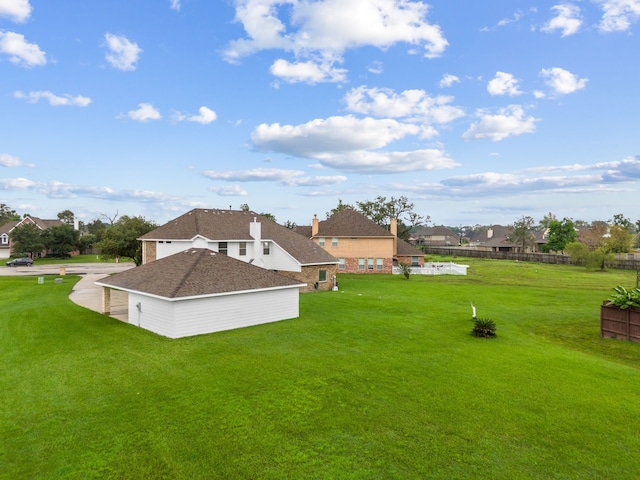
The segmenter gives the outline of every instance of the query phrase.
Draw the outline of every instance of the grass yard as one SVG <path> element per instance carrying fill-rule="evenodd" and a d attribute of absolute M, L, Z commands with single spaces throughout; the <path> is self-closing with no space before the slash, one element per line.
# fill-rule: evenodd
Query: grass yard
<path fill-rule="evenodd" d="M 457 261 L 471 265 L 468 276 L 391 276 L 339 275 L 340 291 L 301 295 L 300 319 L 177 340 L 166 339 L 74 305 L 67 299 L 74 277 L 56 285 L 50 277 L 40 286 L 34 277 L 0 277 L 0 478 L 9 479 L 479 479 L 640 479 L 640 345 L 599 338 L 599 306 L 617 284 L 635 286 L 635 271 L 591 272 L 575 267 L 465 259 Z M 498 327 L 496 340 L 471 337 L 471 301 L 477 306 L 479 316 L 493 319 Z"/>

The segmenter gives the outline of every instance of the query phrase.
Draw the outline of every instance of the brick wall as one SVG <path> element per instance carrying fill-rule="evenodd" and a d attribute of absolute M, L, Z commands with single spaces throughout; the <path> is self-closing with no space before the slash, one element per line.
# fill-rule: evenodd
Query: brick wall
<path fill-rule="evenodd" d="M 303 293 L 317 291 L 327 291 L 332 289 L 334 285 L 333 279 L 337 272 L 337 265 L 319 265 L 317 266 L 308 266 L 302 267 L 302 272 L 296 272 L 278 271 L 279 274 L 292 278 L 308 285 L 299 290 Z M 325 270 L 327 280 L 324 282 L 319 282 L 319 274 L 320 270 Z M 316 290 L 314 286 L 317 281 L 318 283 L 318 289 Z"/>

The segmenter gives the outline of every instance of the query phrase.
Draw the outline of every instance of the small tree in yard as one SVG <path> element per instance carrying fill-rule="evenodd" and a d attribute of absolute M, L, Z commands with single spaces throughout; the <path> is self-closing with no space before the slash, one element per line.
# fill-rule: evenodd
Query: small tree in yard
<path fill-rule="evenodd" d="M 492 338 L 496 337 L 496 326 L 494 321 L 490 319 L 482 318 L 477 318 L 473 320 L 474 326 L 471 333 L 473 336 L 485 338 Z"/>
<path fill-rule="evenodd" d="M 410 265 L 404 262 L 399 262 L 399 267 L 401 272 L 408 281 L 409 277 L 410 279 L 411 269 Z"/>

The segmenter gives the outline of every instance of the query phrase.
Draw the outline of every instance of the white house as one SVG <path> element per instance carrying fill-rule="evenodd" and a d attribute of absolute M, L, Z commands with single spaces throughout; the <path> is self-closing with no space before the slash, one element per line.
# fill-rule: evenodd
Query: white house
<path fill-rule="evenodd" d="M 299 317 L 299 290 L 307 285 L 296 280 L 204 248 L 191 248 L 103 279 L 95 283 L 103 287 L 103 308 L 107 314 L 109 309 L 110 288 L 128 292 L 128 322 L 132 324 L 170 338 L 176 338 L 209 333 L 295 318 Z"/>
<path fill-rule="evenodd" d="M 338 260 L 315 243 L 290 229 L 254 212 L 240 210 L 194 209 L 141 236 L 143 265 L 191 248 L 206 248 L 250 264 L 288 276 L 306 284 L 303 291 L 330 290 L 333 286 L 337 268 Z"/>

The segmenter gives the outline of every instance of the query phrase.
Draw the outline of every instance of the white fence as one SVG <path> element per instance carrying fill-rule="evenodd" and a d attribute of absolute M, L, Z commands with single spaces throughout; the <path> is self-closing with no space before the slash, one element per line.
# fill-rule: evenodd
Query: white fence
<path fill-rule="evenodd" d="M 419 267 L 411 266 L 411 274 L 432 275 L 467 275 L 468 265 L 462 265 L 451 262 L 445 263 L 438 262 L 438 263 L 431 262 L 425 263 L 424 267 Z M 402 272 L 399 266 L 393 266 L 393 274 L 401 274 Z"/>

